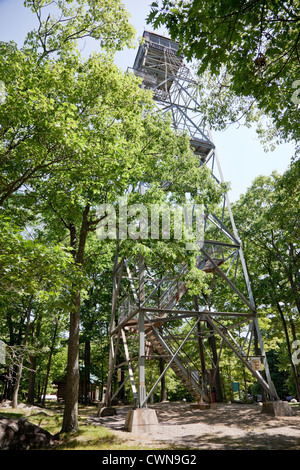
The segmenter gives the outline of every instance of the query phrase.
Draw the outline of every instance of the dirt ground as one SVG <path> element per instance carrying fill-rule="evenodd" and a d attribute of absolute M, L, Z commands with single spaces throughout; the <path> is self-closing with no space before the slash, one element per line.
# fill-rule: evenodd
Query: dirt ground
<path fill-rule="evenodd" d="M 158 448 L 166 447 L 180 449 L 217 450 L 300 450 L 300 405 L 292 406 L 293 416 L 287 417 L 275 417 L 261 413 L 261 404 L 224 404 L 218 403 L 216 408 L 204 410 L 194 409 L 187 403 L 175 402 L 150 405 L 148 407 L 156 410 L 159 424 L 155 432 L 142 435 L 127 432 L 124 428 L 126 415 L 130 407 L 117 407 L 117 415 L 104 417 L 91 416 L 88 422 L 110 428 L 116 434 L 130 442 Z"/>

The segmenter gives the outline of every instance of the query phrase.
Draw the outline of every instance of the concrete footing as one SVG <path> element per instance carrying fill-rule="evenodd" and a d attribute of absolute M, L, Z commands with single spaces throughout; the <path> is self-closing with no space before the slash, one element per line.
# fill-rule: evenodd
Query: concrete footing
<path fill-rule="evenodd" d="M 128 411 L 126 416 L 125 425 L 125 429 L 130 432 L 135 433 L 142 433 L 155 432 L 158 425 L 158 421 L 156 411 L 152 409 L 144 408 L 133 409 Z"/>
<path fill-rule="evenodd" d="M 276 401 L 272 402 L 263 402 L 262 404 L 262 408 L 261 412 L 267 414 L 275 416 L 293 416 L 293 413 L 291 408 L 288 402 L 282 401 Z"/>

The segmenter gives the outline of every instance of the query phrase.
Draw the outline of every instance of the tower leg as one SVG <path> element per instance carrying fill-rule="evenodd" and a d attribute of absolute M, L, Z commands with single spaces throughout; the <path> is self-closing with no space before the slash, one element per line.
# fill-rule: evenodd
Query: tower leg
<path fill-rule="evenodd" d="M 145 408 L 148 406 L 144 403 L 146 398 L 145 377 L 145 327 L 144 312 L 140 310 L 139 315 L 138 323 L 139 333 L 139 352 L 138 375 L 138 408 Z"/>
<path fill-rule="evenodd" d="M 154 432 L 158 423 L 157 415 L 155 410 L 147 408 L 146 399 L 145 374 L 145 315 L 143 310 L 140 309 L 138 319 L 139 345 L 138 374 L 138 386 L 137 409 L 129 410 L 126 417 L 125 426 L 126 430 L 133 433 L 145 433 Z M 142 306 L 145 299 L 144 278 L 144 259 L 140 254 L 139 265 L 139 298 L 140 306 Z"/>
<path fill-rule="evenodd" d="M 137 404 L 138 408 L 143 408 L 147 406 L 144 404 L 146 396 L 145 379 L 145 324 L 144 311 L 140 309 L 138 319 L 139 343 L 139 349 L 138 372 L 138 402 Z M 145 287 L 144 268 L 145 270 L 144 262 L 144 258 L 140 254 L 139 263 L 139 298 L 140 306 L 142 306 L 145 299 Z"/>

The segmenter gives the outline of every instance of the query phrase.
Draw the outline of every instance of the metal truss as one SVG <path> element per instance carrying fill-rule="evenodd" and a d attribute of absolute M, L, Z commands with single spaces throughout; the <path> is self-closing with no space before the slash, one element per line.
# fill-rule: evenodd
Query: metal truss
<path fill-rule="evenodd" d="M 116 256 L 113 277 L 113 290 L 110 332 L 110 351 L 108 380 L 105 403 L 108 407 L 126 384 L 130 383 L 133 396 L 137 407 L 146 407 L 149 399 L 166 372 L 171 368 L 180 379 L 192 397 L 197 401 L 211 402 L 215 400 L 215 391 L 218 380 L 220 358 L 225 348 L 229 348 L 260 384 L 268 401 L 278 399 L 270 374 L 258 321 L 256 309 L 244 256 L 227 193 L 223 199 L 222 215 L 211 214 L 206 210 L 204 225 L 204 243 L 197 256 L 197 268 L 211 276 L 211 294 L 192 296 L 193 309 L 185 278 L 189 268 L 185 265 L 178 266 L 177 271 L 165 273 L 146 265 L 141 255 L 134 259 L 120 259 Z M 203 117 L 199 113 L 196 83 L 190 71 L 184 63 L 183 57 L 177 54 L 178 45 L 167 38 L 152 33 L 144 32 L 144 41 L 139 48 L 133 69 L 134 73 L 143 78 L 142 86 L 152 89 L 159 113 L 171 112 L 174 131 L 189 133 L 192 150 L 199 156 L 199 165 L 207 165 L 217 182 L 223 183 L 222 171 L 210 130 L 205 127 Z M 220 284 L 236 296 L 239 311 L 219 311 L 217 307 Z M 156 383 L 146 387 L 146 364 L 162 357 L 166 365 Z M 119 383 L 118 389 L 112 392 L 114 371 L 127 368 L 127 374 Z M 263 371 L 257 369 L 254 356 L 263 364 Z M 231 223 L 225 222 L 225 211 Z M 237 339 L 236 331 L 241 331 L 241 336 Z M 243 277 L 243 287 L 239 280 Z"/>

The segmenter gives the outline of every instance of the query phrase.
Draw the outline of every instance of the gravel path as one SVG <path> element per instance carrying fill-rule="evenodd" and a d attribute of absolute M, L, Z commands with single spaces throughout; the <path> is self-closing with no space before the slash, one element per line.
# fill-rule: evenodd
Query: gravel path
<path fill-rule="evenodd" d="M 105 417 L 90 417 L 88 422 L 110 428 L 121 437 L 131 442 L 159 448 L 163 445 L 179 449 L 226 450 L 300 450 L 300 405 L 293 406 L 293 417 L 274 417 L 261 413 L 261 408 L 259 404 L 248 405 L 242 404 L 218 404 L 215 409 L 202 410 L 194 409 L 187 403 L 177 402 L 175 403 L 165 403 L 150 405 L 148 407 L 156 410 L 159 424 L 155 432 L 142 435 L 125 432 L 124 427 L 126 415 L 130 407 L 117 407 L 117 415 Z"/>

